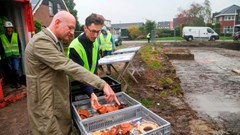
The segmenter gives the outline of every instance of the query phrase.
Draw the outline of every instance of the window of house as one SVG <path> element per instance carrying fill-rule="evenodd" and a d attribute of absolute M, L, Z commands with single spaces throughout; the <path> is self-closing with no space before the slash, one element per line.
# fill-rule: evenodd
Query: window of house
<path fill-rule="evenodd" d="M 57 8 L 58 12 L 61 11 L 61 7 L 60 4 L 57 4 Z"/>
<path fill-rule="evenodd" d="M 49 2 L 49 12 L 50 16 L 51 16 L 55 15 L 53 13 L 53 4 L 50 0 Z"/>
<path fill-rule="evenodd" d="M 224 16 L 224 19 L 225 21 L 234 20 L 234 16 Z"/>
<path fill-rule="evenodd" d="M 233 27 L 231 26 L 224 26 L 224 33 L 232 33 L 233 31 Z"/>

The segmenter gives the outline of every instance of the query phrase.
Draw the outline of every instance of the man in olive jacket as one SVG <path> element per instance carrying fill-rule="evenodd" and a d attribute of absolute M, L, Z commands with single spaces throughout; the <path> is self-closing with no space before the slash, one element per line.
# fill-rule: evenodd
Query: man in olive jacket
<path fill-rule="evenodd" d="M 26 68 L 27 90 L 28 93 L 27 100 L 30 128 L 33 135 L 68 135 L 77 133 L 73 129 L 70 109 L 69 88 L 69 83 L 67 75 L 72 77 L 77 80 L 103 90 L 106 96 L 107 101 L 117 100 L 116 95 L 108 84 L 97 76 L 93 74 L 66 57 L 64 54 L 63 48 L 59 41 L 63 41 L 68 42 L 71 38 L 73 36 L 76 23 L 75 18 L 69 13 L 65 11 L 60 11 L 54 16 L 52 21 L 48 28 L 43 28 L 41 32 L 37 33 L 29 42 L 25 50 L 26 56 L 25 64 Z"/>

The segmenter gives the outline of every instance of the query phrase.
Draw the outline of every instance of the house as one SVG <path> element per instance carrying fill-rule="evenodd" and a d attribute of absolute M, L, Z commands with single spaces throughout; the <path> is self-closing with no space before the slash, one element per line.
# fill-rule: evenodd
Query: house
<path fill-rule="evenodd" d="M 218 23 L 219 23 L 221 27 L 220 26 L 220 31 L 221 33 L 225 33 L 229 34 L 233 33 L 235 28 L 234 26 L 239 25 L 240 23 L 240 6 L 236 5 L 233 5 L 228 7 L 224 9 L 223 8 L 220 12 L 214 13 L 213 14 L 213 24 Z"/>
<path fill-rule="evenodd" d="M 30 0 L 1 0 L 0 3 L 1 6 L 0 11 L 0 24 L 1 29 L 0 33 L 2 33 L 4 32 L 3 25 L 6 20 L 7 22 L 7 20 L 12 22 L 14 26 L 14 32 L 15 30 L 18 34 L 21 42 L 21 49 L 24 50 L 27 44 L 31 37 L 31 35 L 34 31 L 34 26 L 32 14 L 32 8 L 30 2 Z M 22 63 L 24 63 L 25 54 L 23 50 L 22 53 Z M 24 66 L 23 65 L 25 64 L 22 64 L 22 73 L 25 74 Z"/>
<path fill-rule="evenodd" d="M 173 21 L 162 21 L 157 23 L 157 28 L 160 29 L 173 29 Z"/>
<path fill-rule="evenodd" d="M 112 34 L 116 34 L 121 35 L 122 38 L 128 38 L 128 27 L 133 26 L 140 27 L 144 26 L 144 23 L 143 22 L 140 22 L 136 23 L 128 23 L 114 24 L 111 25 L 111 32 Z"/>
<path fill-rule="evenodd" d="M 64 1 L 65 0 L 31 0 L 33 14 L 34 20 L 36 20 L 40 21 L 42 25 L 47 26 L 49 25 L 54 15 L 59 11 L 64 10 L 69 11 Z"/>

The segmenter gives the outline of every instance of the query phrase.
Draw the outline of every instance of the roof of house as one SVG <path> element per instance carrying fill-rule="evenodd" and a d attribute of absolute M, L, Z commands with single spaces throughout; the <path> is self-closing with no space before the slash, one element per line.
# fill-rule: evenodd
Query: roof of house
<path fill-rule="evenodd" d="M 140 22 L 136 23 L 127 23 L 115 24 L 111 24 L 111 27 L 114 28 L 127 29 L 128 29 L 129 26 L 133 26 L 140 27 L 144 25 L 144 23 L 143 22 Z"/>
<path fill-rule="evenodd" d="M 30 0 L 32 7 L 33 15 L 35 13 L 38 8 L 39 8 L 43 1 L 44 0 Z M 64 1 L 65 0 L 62 0 L 63 3 L 67 10 L 68 11 L 69 11 Z"/>
<path fill-rule="evenodd" d="M 232 5 L 228 7 L 221 10 L 216 17 L 224 15 L 232 15 L 236 14 L 236 10 L 239 9 L 240 9 L 240 6 L 236 5 Z"/>

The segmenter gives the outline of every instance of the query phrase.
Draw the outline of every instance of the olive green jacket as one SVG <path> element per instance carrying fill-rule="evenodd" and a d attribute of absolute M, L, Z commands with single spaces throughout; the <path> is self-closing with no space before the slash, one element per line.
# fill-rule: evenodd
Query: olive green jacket
<path fill-rule="evenodd" d="M 29 42 L 26 48 L 25 53 L 26 78 L 27 80 L 27 100 L 30 128 L 33 135 L 66 135 L 73 134 L 69 94 L 70 96 L 68 75 L 75 79 L 84 83 L 89 84 L 97 88 L 102 89 L 106 82 L 102 80 L 97 76 L 88 71 L 83 67 L 74 62 L 66 57 L 60 47 L 56 43 L 53 36 L 47 29 L 43 28 L 43 30 L 35 35 Z"/>

